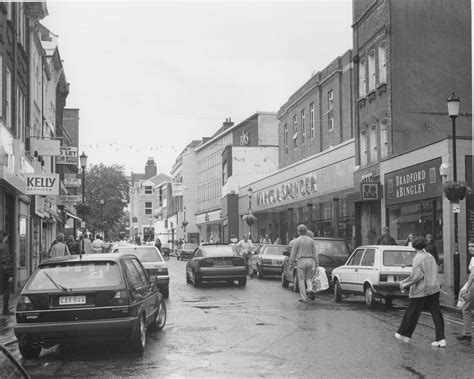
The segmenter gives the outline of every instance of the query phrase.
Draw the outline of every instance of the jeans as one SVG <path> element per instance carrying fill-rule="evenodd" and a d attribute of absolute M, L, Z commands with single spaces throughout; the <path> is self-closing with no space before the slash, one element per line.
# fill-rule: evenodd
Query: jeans
<path fill-rule="evenodd" d="M 4 274 L 0 274 L 0 295 L 3 295 L 3 311 L 8 311 L 11 288 L 11 286 L 9 280 L 10 275 Z"/>
<path fill-rule="evenodd" d="M 435 340 L 438 341 L 445 339 L 444 326 L 444 322 L 439 303 L 439 292 L 428 296 L 417 298 L 411 298 L 398 331 L 402 336 L 411 337 L 418 322 L 420 314 L 425 307 L 430 310 L 435 327 Z"/>
<path fill-rule="evenodd" d="M 312 276 L 314 265 L 314 259 L 310 258 L 299 258 L 297 261 L 297 268 L 298 282 L 300 295 L 303 300 L 307 301 L 306 290 L 311 291 L 313 290 L 312 283 Z"/>

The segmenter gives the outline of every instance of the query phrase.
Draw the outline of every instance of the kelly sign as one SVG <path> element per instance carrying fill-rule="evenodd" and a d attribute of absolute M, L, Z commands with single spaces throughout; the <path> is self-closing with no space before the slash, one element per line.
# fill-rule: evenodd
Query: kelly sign
<path fill-rule="evenodd" d="M 77 165 L 78 163 L 78 151 L 77 147 L 67 146 L 61 146 L 60 149 L 60 154 L 57 158 L 56 163 L 58 164 Z"/>
<path fill-rule="evenodd" d="M 26 195 L 59 195 L 59 174 L 26 174 Z"/>

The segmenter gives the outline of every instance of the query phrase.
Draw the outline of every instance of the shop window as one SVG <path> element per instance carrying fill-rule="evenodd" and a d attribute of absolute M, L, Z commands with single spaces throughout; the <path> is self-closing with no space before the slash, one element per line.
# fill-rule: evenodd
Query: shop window
<path fill-rule="evenodd" d="M 362 98 L 366 96 L 366 62 L 365 58 L 362 58 L 359 63 L 359 98 Z"/>
<path fill-rule="evenodd" d="M 378 52 L 379 66 L 378 64 L 379 72 L 379 84 L 387 83 L 386 82 L 387 78 L 386 69 L 386 42 L 384 41 L 382 42 L 381 42 L 378 48 Z"/>

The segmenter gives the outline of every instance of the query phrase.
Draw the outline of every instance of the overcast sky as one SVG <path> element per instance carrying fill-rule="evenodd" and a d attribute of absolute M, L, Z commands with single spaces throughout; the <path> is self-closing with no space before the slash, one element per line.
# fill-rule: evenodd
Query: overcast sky
<path fill-rule="evenodd" d="M 41 22 L 59 37 L 59 48 L 70 90 L 66 106 L 80 109 L 80 151 L 88 155 L 90 164 L 122 164 L 127 172 L 143 172 L 147 157 L 154 157 L 159 171 L 168 174 L 177 156 L 190 141 L 212 135 L 228 116 L 237 124 L 258 111 L 276 111 L 313 73 L 322 69 L 334 59 L 352 47 L 351 0 L 314 1 L 301 2 L 199 2 L 195 1 L 101 2 L 47 2 L 49 15 Z"/>

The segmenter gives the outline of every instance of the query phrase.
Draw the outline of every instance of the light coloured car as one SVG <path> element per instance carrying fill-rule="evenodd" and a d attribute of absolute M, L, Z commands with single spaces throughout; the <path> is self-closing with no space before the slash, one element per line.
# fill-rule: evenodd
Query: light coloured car
<path fill-rule="evenodd" d="M 167 265 L 163 257 L 159 251 L 155 246 L 148 246 L 131 245 L 127 246 L 118 246 L 114 248 L 113 253 L 130 253 L 135 255 L 140 261 L 145 268 L 149 276 L 151 281 L 154 281 L 165 298 L 169 298 L 169 283 L 170 279 Z"/>
<path fill-rule="evenodd" d="M 397 298 L 407 297 L 408 293 L 402 293 L 399 286 L 400 282 L 409 276 L 411 272 L 412 264 L 416 252 L 413 248 L 402 246 L 379 245 L 359 246 L 352 254 L 344 265 L 336 268 L 332 272 L 332 280 L 334 288 L 335 302 L 342 302 L 342 296 L 351 294 L 364 296 L 366 305 L 370 308 L 375 307 L 377 298 L 384 298 L 387 304 L 391 303 L 392 299 Z"/>
<path fill-rule="evenodd" d="M 261 279 L 265 276 L 276 276 L 280 277 L 282 272 L 282 267 L 286 257 L 285 254 L 289 252 L 289 246 L 285 245 L 263 244 L 259 249 L 256 256 L 256 264 L 257 278 Z"/>

